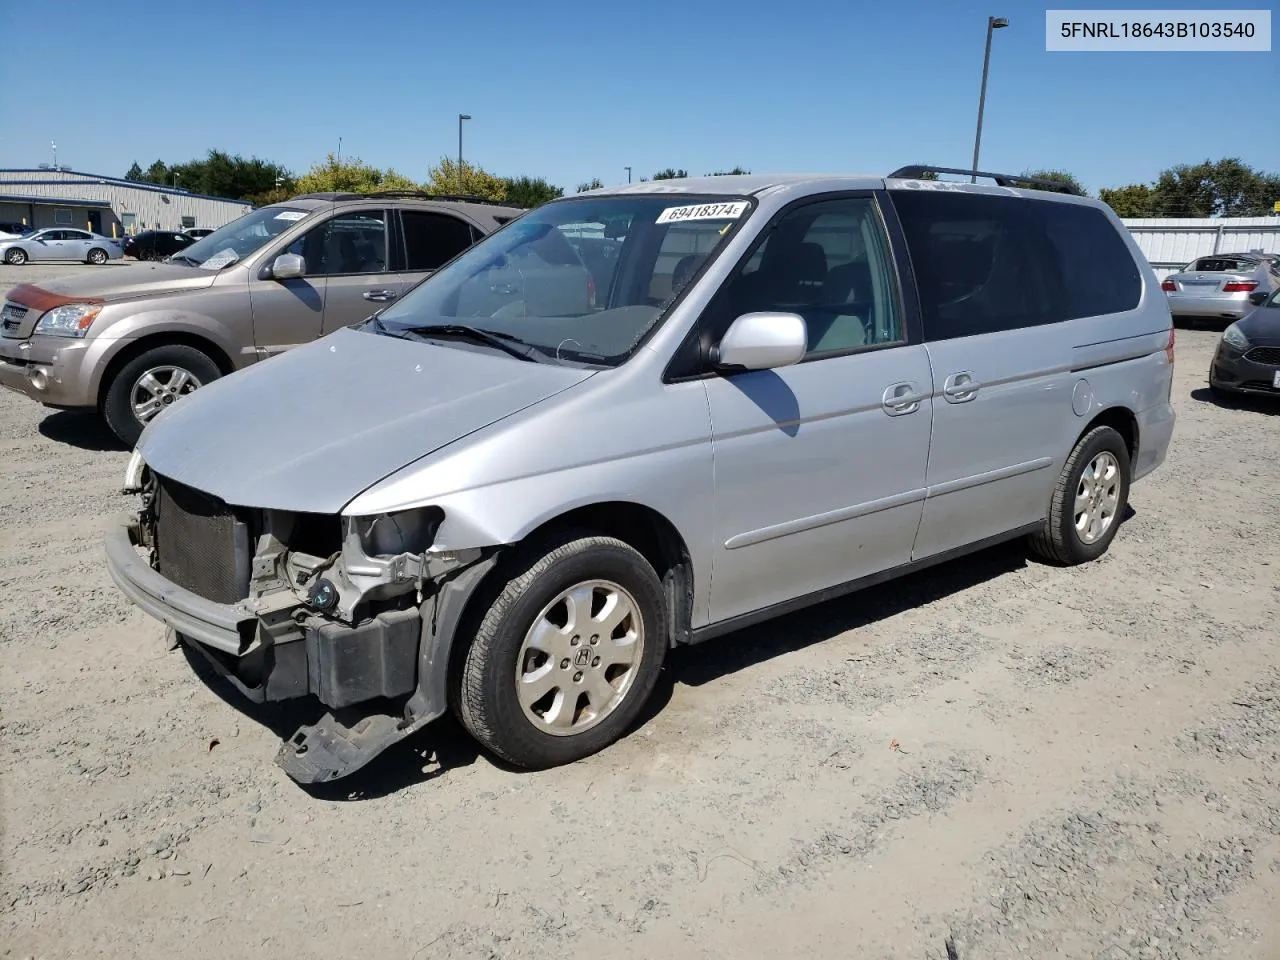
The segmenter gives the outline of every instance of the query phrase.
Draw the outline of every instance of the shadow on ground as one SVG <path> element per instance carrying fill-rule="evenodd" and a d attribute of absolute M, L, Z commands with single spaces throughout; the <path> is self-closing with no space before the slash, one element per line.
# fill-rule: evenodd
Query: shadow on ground
<path fill-rule="evenodd" d="M 659 714 L 670 700 L 676 684 L 696 686 L 835 637 L 979 585 L 1026 566 L 1027 561 L 1024 546 L 1017 541 L 971 555 L 962 562 L 947 563 L 691 647 L 677 648 L 669 653 L 657 686 L 633 728 L 641 728 Z M 385 751 L 360 770 L 339 781 L 302 787 L 309 794 L 319 800 L 342 802 L 376 799 L 437 778 L 476 762 L 481 753 L 476 743 L 453 717 L 448 714 Z M 326 709 L 312 698 L 268 704 L 252 704 L 212 669 L 202 656 L 182 647 L 192 668 L 215 694 L 251 720 L 265 725 L 284 741 L 301 726 L 314 723 Z M 517 773 L 500 761 L 486 755 L 486 761 Z"/>
<path fill-rule="evenodd" d="M 59 443 L 64 443 L 88 451 L 125 451 L 129 448 L 115 436 L 99 415 L 92 411 L 62 410 L 51 414 L 43 419 L 38 426 L 38 430 L 44 437 Z"/>
<path fill-rule="evenodd" d="M 1224 392 L 1215 392 L 1207 387 L 1192 390 L 1190 397 L 1195 401 L 1225 409 L 1240 410 L 1275 415 L 1280 414 L 1280 394 L 1275 399 L 1259 395 Z"/>

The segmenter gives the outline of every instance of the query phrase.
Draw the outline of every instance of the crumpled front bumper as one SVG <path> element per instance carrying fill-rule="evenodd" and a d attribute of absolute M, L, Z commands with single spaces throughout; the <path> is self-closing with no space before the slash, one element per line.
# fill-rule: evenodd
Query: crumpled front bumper
<path fill-rule="evenodd" d="M 211 601 L 167 580 L 138 553 L 139 528 L 134 517 L 123 516 L 113 525 L 106 538 L 107 567 L 114 581 L 131 601 L 178 633 L 253 702 L 274 701 L 314 694 L 324 705 L 337 709 L 379 698 L 390 698 L 410 694 L 416 687 L 421 618 L 417 608 L 384 611 L 357 626 L 338 623 L 307 610 L 301 603 L 256 605 L 251 599 L 230 605 Z"/>
<path fill-rule="evenodd" d="M 108 570 L 116 584 L 127 597 L 147 613 L 183 635 L 222 652 L 238 656 L 254 638 L 257 615 L 237 605 L 228 605 L 210 601 L 172 583 L 151 567 L 136 550 L 140 532 L 135 517 L 124 515 L 116 519 L 106 537 L 105 546 Z"/>

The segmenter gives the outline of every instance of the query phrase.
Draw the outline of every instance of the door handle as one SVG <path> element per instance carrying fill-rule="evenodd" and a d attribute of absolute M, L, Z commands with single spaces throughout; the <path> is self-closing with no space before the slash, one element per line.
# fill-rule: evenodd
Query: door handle
<path fill-rule="evenodd" d="M 970 372 L 959 372 L 948 376 L 944 383 L 943 392 L 946 401 L 952 403 L 961 403 L 971 401 L 978 395 L 981 385 Z"/>
<path fill-rule="evenodd" d="M 898 416 L 912 413 L 919 409 L 921 403 L 927 396 L 920 391 L 918 385 L 913 382 L 902 382 L 891 385 L 885 389 L 882 399 L 882 407 L 889 416 Z"/>
<path fill-rule="evenodd" d="M 394 290 L 377 290 L 367 291 L 363 293 L 363 298 L 372 302 L 388 302 L 394 300 L 398 295 Z"/>

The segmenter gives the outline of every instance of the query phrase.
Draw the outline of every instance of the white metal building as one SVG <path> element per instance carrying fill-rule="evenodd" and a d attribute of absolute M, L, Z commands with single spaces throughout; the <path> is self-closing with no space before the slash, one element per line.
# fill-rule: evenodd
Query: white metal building
<path fill-rule="evenodd" d="M 1240 253 L 1256 250 L 1280 254 L 1280 217 L 1196 218 L 1128 218 L 1123 221 L 1161 280 L 1199 257 L 1219 253 Z"/>
<path fill-rule="evenodd" d="M 24 222 L 34 227 L 69 226 L 86 229 L 109 236 L 137 233 L 147 229 L 181 230 L 196 227 L 217 228 L 250 211 L 251 205 L 242 201 L 190 193 L 170 187 L 60 169 L 0 169 L 0 221 Z"/>

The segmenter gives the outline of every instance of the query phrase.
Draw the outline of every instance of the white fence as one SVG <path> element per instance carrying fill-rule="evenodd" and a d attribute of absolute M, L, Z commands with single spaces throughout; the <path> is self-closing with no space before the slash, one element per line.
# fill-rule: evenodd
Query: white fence
<path fill-rule="evenodd" d="M 1198 257 L 1218 253 L 1235 253 L 1259 250 L 1270 253 L 1280 253 L 1280 217 L 1258 217 L 1185 219 L 1181 218 L 1143 218 L 1123 219 L 1126 225 L 1158 276 L 1162 279 Z"/>

